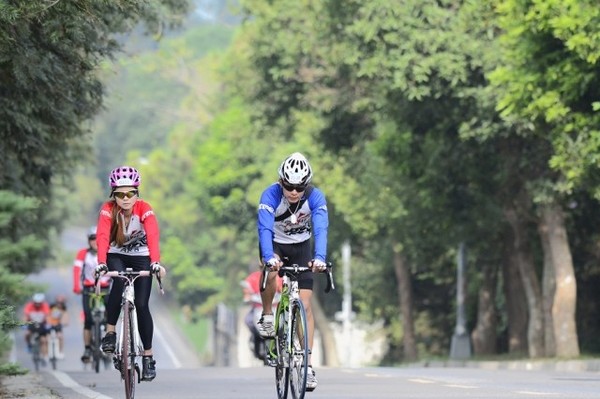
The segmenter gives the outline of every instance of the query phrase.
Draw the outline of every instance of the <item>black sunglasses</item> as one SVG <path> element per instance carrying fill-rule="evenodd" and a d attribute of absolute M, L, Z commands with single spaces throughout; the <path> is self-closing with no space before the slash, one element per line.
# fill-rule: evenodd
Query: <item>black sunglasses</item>
<path fill-rule="evenodd" d="M 298 193 L 306 191 L 307 185 L 291 185 L 286 183 L 282 181 L 281 183 L 284 189 L 291 192 L 291 191 L 296 190 Z"/>
<path fill-rule="evenodd" d="M 129 198 L 131 198 L 137 195 L 138 195 L 138 190 L 130 190 L 132 191 L 122 192 L 113 192 L 113 194 L 116 198 L 123 199 L 126 197 Z"/>

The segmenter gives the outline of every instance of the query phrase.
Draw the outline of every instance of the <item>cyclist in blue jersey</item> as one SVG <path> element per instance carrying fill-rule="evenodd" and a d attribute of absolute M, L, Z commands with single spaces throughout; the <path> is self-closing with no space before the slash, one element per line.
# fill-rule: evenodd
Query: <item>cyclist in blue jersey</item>
<path fill-rule="evenodd" d="M 261 294 L 263 313 L 258 325 L 259 334 L 265 338 L 275 336 L 273 313 L 271 305 L 276 289 L 275 279 L 277 270 L 283 265 L 282 258 L 288 258 L 290 264 L 307 265 L 314 271 L 323 271 L 326 267 L 328 220 L 327 204 L 325 196 L 322 191 L 311 185 L 313 174 L 308 160 L 300 153 L 296 152 L 286 157 L 279 167 L 279 180 L 265 189 L 261 195 L 257 220 L 261 262 L 270 269 L 266 288 Z M 307 319 L 309 349 L 312 348 L 314 335 L 314 319 L 311 304 L 313 284 L 313 271 L 301 274 L 299 281 L 300 296 L 306 311 Z M 317 379 L 311 364 L 311 359 L 309 354 L 308 365 L 307 390 L 314 390 L 317 385 Z M 311 246 L 311 237 L 314 238 L 314 250 Z"/>

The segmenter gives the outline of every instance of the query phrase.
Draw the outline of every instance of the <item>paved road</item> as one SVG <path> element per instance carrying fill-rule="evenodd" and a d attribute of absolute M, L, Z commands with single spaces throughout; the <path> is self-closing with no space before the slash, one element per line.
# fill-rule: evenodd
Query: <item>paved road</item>
<path fill-rule="evenodd" d="M 565 362 L 555 364 L 546 362 L 540 367 L 526 363 L 505 364 L 505 369 L 485 369 L 494 367 L 492 363 L 482 363 L 483 368 L 420 366 L 396 368 L 317 368 L 320 383 L 316 391 L 306 395 L 307 399 L 389 399 L 393 398 L 430 399 L 450 398 L 467 399 L 561 398 L 578 399 L 599 397 L 600 385 L 597 362 L 574 363 Z M 229 368 L 203 367 L 191 350 L 189 343 L 175 328 L 157 290 L 154 290 L 152 302 L 153 312 L 157 329 L 155 349 L 158 371 L 158 378 L 151 383 L 138 384 L 136 397 L 149 399 L 180 398 L 240 399 L 245 398 L 276 398 L 273 369 L 265 367 Z M 71 323 L 65 330 L 67 346 L 65 359 L 60 361 L 57 372 L 46 370 L 41 372 L 45 384 L 63 399 L 107 399 L 123 397 L 123 387 L 117 372 L 110 367 L 97 374 L 85 368 L 79 360 L 83 347 L 81 334 L 80 297 L 70 293 L 71 271 L 67 269 L 46 270 L 30 279 L 47 285 L 50 298 L 59 293 L 68 294 Z M 26 367 L 33 366 L 24 347 L 22 331 L 16 333 L 15 358 Z"/>
<path fill-rule="evenodd" d="M 86 369 L 80 359 L 84 349 L 82 333 L 81 296 L 72 293 L 72 272 L 70 268 L 63 268 L 59 269 L 47 269 L 38 274 L 30 276 L 29 280 L 43 285 L 47 288 L 45 292 L 50 301 L 58 294 L 65 294 L 67 297 L 70 325 L 64 328 L 65 344 L 65 359 L 59 361 L 58 369 L 65 371 L 78 371 Z M 201 364 L 194 351 L 190 349 L 190 343 L 175 326 L 165 302 L 162 298 L 160 292 L 155 284 L 151 298 L 151 307 L 155 324 L 154 346 L 156 362 L 164 369 L 176 369 L 186 367 L 197 367 Z M 15 336 L 16 342 L 15 352 L 12 356 L 25 367 L 32 369 L 33 365 L 29 355 L 25 352 L 24 331 L 18 331 Z"/>
<path fill-rule="evenodd" d="M 318 389 L 306 395 L 306 399 L 396 399 L 400 398 L 425 399 L 455 398 L 464 399 L 566 398 L 571 399 L 597 398 L 600 391 L 600 375 L 588 372 L 561 372 L 469 369 L 463 368 L 386 368 L 334 369 L 322 368 L 317 370 L 320 381 Z M 136 397 L 149 399 L 170 398 L 219 399 L 276 398 L 272 369 L 266 367 L 236 368 L 207 368 L 162 370 L 155 381 L 138 385 Z M 56 393 L 66 399 L 95 398 L 100 399 L 123 398 L 123 388 L 116 373 L 96 374 L 78 371 L 66 373 L 44 374 L 46 383 Z M 76 391 L 62 384 L 72 384 L 77 381 Z"/>

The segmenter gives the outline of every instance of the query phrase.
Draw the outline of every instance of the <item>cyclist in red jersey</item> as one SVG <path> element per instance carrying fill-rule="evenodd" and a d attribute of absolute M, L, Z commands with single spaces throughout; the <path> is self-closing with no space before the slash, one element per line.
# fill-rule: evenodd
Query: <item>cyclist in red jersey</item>
<path fill-rule="evenodd" d="M 128 268 L 138 271 L 147 270 L 155 274 L 159 273 L 164 274 L 165 270 L 160 264 L 159 235 L 159 226 L 153 210 L 150 204 L 139 198 L 140 174 L 134 167 L 122 166 L 113 170 L 109 175 L 110 199 L 102 205 L 99 216 L 97 229 L 98 263 L 95 275 L 100 275 L 108 271 L 122 271 Z M 138 320 L 138 328 L 144 348 L 142 363 L 142 381 L 152 381 L 156 376 L 155 362 L 152 351 L 153 321 L 149 306 L 152 282 L 152 277 L 137 279 L 134 284 L 136 294 L 135 298 Z M 102 350 L 106 353 L 114 353 L 116 345 L 116 334 L 115 329 L 121 308 L 121 298 L 124 286 L 123 279 L 113 279 L 107 306 L 107 332 L 102 340 Z"/>
<path fill-rule="evenodd" d="M 32 334 L 37 331 L 40 336 L 40 353 L 44 362 L 48 359 L 47 335 L 46 321 L 50 313 L 50 307 L 43 293 L 37 293 L 33 295 L 32 300 L 25 305 L 23 312 L 24 320 L 27 324 L 27 330 L 25 334 L 25 341 L 29 350 L 31 346 L 30 338 Z"/>
<path fill-rule="evenodd" d="M 93 226 L 87 231 L 88 247 L 79 250 L 74 261 L 73 268 L 73 292 L 77 294 L 82 294 L 82 305 L 84 316 L 83 336 L 84 346 L 84 352 L 81 358 L 81 362 L 88 363 L 91 359 L 92 354 L 91 341 L 91 331 L 93 323 L 90 299 L 91 295 L 95 290 L 94 284 L 95 280 L 95 270 L 98 264 L 96 235 L 97 227 Z M 99 281 L 100 287 L 102 291 L 108 291 L 111 283 L 111 278 L 103 276 Z M 104 301 L 106 306 L 108 296 L 104 296 Z"/>
<path fill-rule="evenodd" d="M 240 282 L 243 292 L 243 301 L 251 306 L 244 320 L 251 334 L 251 340 L 254 356 L 263 361 L 265 354 L 262 348 L 264 339 L 260 334 L 257 327 L 258 321 L 262 314 L 262 300 L 260 292 L 260 285 L 262 274 L 262 270 L 256 270 L 248 275 L 245 279 Z M 276 308 L 281 295 L 283 281 L 281 277 L 277 277 L 276 291 L 273 300 L 272 309 Z M 259 268 L 262 269 L 262 264 Z"/>

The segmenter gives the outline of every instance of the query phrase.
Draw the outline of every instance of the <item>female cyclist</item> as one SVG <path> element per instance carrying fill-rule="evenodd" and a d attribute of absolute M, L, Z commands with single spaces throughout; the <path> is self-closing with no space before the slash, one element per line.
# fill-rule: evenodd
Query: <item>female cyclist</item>
<path fill-rule="evenodd" d="M 139 198 L 140 174 L 134 167 L 122 166 L 112 170 L 109 176 L 110 200 L 104 203 L 100 211 L 97 228 L 98 265 L 96 269 L 97 276 L 108 271 L 122 271 L 129 267 L 135 271 L 150 270 L 153 274 L 158 273 L 164 274 L 164 268 L 160 266 L 159 227 L 153 209 L 148 203 Z M 136 293 L 135 302 L 138 318 L 138 328 L 144 348 L 142 377 L 142 381 L 152 381 L 156 376 L 155 362 L 152 351 L 153 321 L 149 307 L 152 278 L 138 278 L 134 284 Z M 122 279 L 113 279 L 106 310 L 107 314 L 107 332 L 102 340 L 102 350 L 106 353 L 114 353 L 116 344 L 116 335 L 115 330 L 121 307 L 121 300 L 124 284 Z"/>

